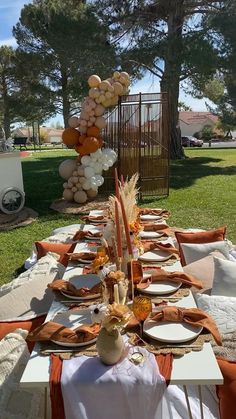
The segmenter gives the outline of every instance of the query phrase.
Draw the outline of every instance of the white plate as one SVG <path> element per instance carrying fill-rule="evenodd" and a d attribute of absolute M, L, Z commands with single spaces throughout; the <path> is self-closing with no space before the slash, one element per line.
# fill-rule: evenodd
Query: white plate
<path fill-rule="evenodd" d="M 142 215 L 141 214 L 140 219 L 144 221 L 148 221 L 161 220 L 162 218 L 162 216 L 157 215 L 145 214 L 147 215 Z"/>
<path fill-rule="evenodd" d="M 84 324 L 92 324 L 90 310 L 86 309 L 84 310 L 73 311 L 68 311 L 61 313 L 56 314 L 56 316 L 52 319 L 51 320 L 55 322 L 63 325 L 72 329 L 72 330 Z M 94 342 L 98 339 L 96 338 L 87 342 L 75 343 L 69 343 L 56 341 L 52 340 L 52 342 L 56 343 L 58 345 L 66 347 L 78 347 L 85 346 Z"/>
<path fill-rule="evenodd" d="M 174 255 L 170 254 L 167 254 L 166 252 L 159 250 L 152 250 L 154 251 L 150 251 L 146 252 L 140 256 L 139 255 L 139 260 L 146 262 L 160 262 L 165 261 L 169 259 Z"/>
<path fill-rule="evenodd" d="M 83 274 L 85 275 L 80 275 L 74 278 L 72 278 L 68 281 L 71 283 L 77 288 L 88 287 L 86 288 L 91 288 L 95 285 L 102 281 L 100 280 L 99 275 L 93 274 Z M 96 298 L 100 296 L 100 294 L 94 294 L 87 296 L 83 297 L 79 296 L 70 295 L 63 291 L 59 291 L 69 299 L 76 300 L 86 300 Z"/>
<path fill-rule="evenodd" d="M 156 239 L 163 236 L 164 233 L 160 233 L 153 231 L 142 231 L 139 233 L 139 237 L 142 239 Z"/>
<path fill-rule="evenodd" d="M 171 293 L 179 289 L 182 283 L 180 282 L 176 283 L 169 281 L 159 281 L 161 282 L 151 283 L 147 288 L 140 290 L 144 293 L 158 295 L 166 294 Z"/>
<path fill-rule="evenodd" d="M 202 327 L 189 325 L 185 323 L 171 322 L 160 322 L 154 321 L 148 318 L 144 323 L 144 333 L 150 337 L 157 340 L 165 342 L 171 342 L 176 343 L 185 342 L 193 339 L 198 336 L 201 332 L 203 328 Z"/>
<path fill-rule="evenodd" d="M 79 259 L 78 259 L 74 262 L 78 261 L 80 263 L 86 264 L 90 264 L 94 261 L 93 260 Z M 72 261 L 73 263 L 73 260 Z"/>

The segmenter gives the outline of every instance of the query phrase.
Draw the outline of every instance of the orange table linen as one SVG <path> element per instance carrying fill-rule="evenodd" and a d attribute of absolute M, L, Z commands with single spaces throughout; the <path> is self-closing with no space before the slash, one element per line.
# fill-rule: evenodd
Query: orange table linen
<path fill-rule="evenodd" d="M 96 284 L 91 288 L 84 287 L 80 288 L 76 288 L 73 284 L 68 281 L 62 279 L 58 279 L 47 285 L 49 286 L 47 287 L 55 291 L 63 291 L 67 294 L 71 296 L 82 297 L 91 295 L 101 293 L 101 283 Z"/>
<path fill-rule="evenodd" d="M 84 231 L 79 230 L 78 233 L 77 231 L 73 237 L 73 241 L 76 241 L 81 240 L 85 238 L 92 238 L 97 239 L 95 238 L 100 238 L 102 237 L 102 233 L 100 232 L 96 232 L 94 233 L 90 231 Z"/>
<path fill-rule="evenodd" d="M 61 387 L 62 360 L 57 356 L 53 354 L 50 357 L 50 376 L 49 380 L 50 388 L 51 410 L 51 419 L 65 419 L 64 405 L 63 401 L 63 397 Z"/>
<path fill-rule="evenodd" d="M 162 216 L 163 218 L 167 218 L 171 215 L 169 211 L 165 209 L 161 209 L 143 208 L 139 208 L 139 214 L 142 215 L 153 215 Z"/>
<path fill-rule="evenodd" d="M 172 254 L 179 255 L 179 253 L 178 249 L 177 249 L 169 243 L 166 244 L 160 243 L 153 241 L 149 241 L 143 240 L 142 243 L 142 247 L 143 245 L 144 252 L 146 252 L 154 250 L 159 250 L 169 253 L 167 254 Z"/>
<path fill-rule="evenodd" d="M 220 418 L 223 419 L 231 419 L 236 418 L 236 405 L 235 401 L 236 397 L 236 362 L 229 361 L 222 358 L 217 358 L 218 364 L 221 370 L 222 374 L 224 378 L 224 384 L 216 386 L 218 398 L 219 398 L 219 402 Z"/>
<path fill-rule="evenodd" d="M 95 324 L 87 325 L 85 324 L 73 330 L 62 325 L 54 322 L 50 321 L 43 324 L 37 328 L 33 331 L 29 333 L 28 338 L 29 341 L 52 341 L 50 340 L 66 343 L 74 343 L 74 344 L 86 342 L 88 343 L 92 340 L 97 337 L 101 327 L 99 324 Z"/>
<path fill-rule="evenodd" d="M 221 337 L 217 327 L 213 319 L 205 312 L 201 310 L 196 308 L 192 308 L 188 309 L 177 307 L 172 306 L 166 307 L 154 314 L 155 315 L 150 318 L 154 321 L 161 322 L 161 321 L 174 322 L 182 322 L 196 326 L 201 326 L 208 330 L 212 335 L 214 339 L 218 345 L 222 345 Z"/>
<path fill-rule="evenodd" d="M 92 262 L 97 256 L 97 252 L 81 252 L 77 253 L 67 253 L 68 257 L 69 255 L 69 260 L 72 261 L 87 260 Z"/>
<path fill-rule="evenodd" d="M 151 278 L 141 279 L 137 285 L 137 288 L 141 289 L 145 289 L 146 288 L 152 283 L 163 281 L 179 282 L 180 280 L 184 285 L 194 286 L 199 289 L 203 288 L 202 282 L 198 280 L 193 276 L 180 271 L 181 272 L 175 271 L 177 272 L 169 272 L 164 270 L 160 268 L 151 268 L 149 269 L 146 267 L 145 271 L 149 270 L 152 274 Z"/>

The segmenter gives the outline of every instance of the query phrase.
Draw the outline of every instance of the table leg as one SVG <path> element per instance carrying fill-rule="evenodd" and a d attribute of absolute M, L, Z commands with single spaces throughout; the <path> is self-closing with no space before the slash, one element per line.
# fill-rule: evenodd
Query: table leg
<path fill-rule="evenodd" d="M 187 407 L 188 409 L 189 419 L 193 419 L 193 417 L 191 411 L 190 403 L 189 401 L 187 389 L 186 385 L 183 385 L 183 387 L 185 395 Z"/>
<path fill-rule="evenodd" d="M 44 392 L 44 419 L 48 419 L 47 413 L 48 411 L 48 400 L 47 387 L 45 387 Z"/>
<path fill-rule="evenodd" d="M 204 419 L 203 404 L 202 396 L 201 385 L 198 385 L 199 401 L 200 405 L 200 409 L 201 419 Z"/>

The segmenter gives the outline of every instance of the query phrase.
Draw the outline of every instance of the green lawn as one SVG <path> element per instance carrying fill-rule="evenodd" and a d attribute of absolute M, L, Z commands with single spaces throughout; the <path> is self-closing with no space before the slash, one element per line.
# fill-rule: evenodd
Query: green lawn
<path fill-rule="evenodd" d="M 185 152 L 189 159 L 173 162 L 171 166 L 170 195 L 166 199 L 148 198 L 142 201 L 141 205 L 166 207 L 172 214 L 169 225 L 182 227 L 214 228 L 227 224 L 227 237 L 236 244 L 236 149 L 215 150 L 211 149 L 190 149 Z M 63 180 L 58 176 L 58 166 L 66 157 L 75 156 L 74 151 L 65 150 L 35 152 L 31 157 L 22 159 L 22 163 L 26 198 L 26 206 L 35 210 L 40 214 L 37 221 L 26 227 L 0 233 L 0 284 L 7 283 L 21 272 L 25 259 L 29 256 L 33 242 L 48 236 L 54 228 L 79 222 L 79 216 L 60 214 L 49 209 L 53 200 L 61 197 Z"/>

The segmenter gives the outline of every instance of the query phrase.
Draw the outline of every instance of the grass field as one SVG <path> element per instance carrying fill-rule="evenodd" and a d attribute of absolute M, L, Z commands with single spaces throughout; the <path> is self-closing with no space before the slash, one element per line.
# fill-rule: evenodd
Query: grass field
<path fill-rule="evenodd" d="M 171 167 L 170 192 L 169 197 L 163 199 L 153 198 L 148 198 L 141 202 L 140 205 L 154 207 L 165 207 L 171 211 L 172 216 L 169 222 L 172 226 L 184 227 L 213 228 L 227 224 L 227 237 L 236 244 L 236 149 L 226 149 L 222 150 L 210 149 L 188 149 L 185 154 L 190 158 L 184 160 L 172 162 Z M 34 152 L 32 157 L 22 159 L 23 174 L 26 197 L 26 206 L 31 208 L 38 212 L 39 216 L 37 221 L 26 227 L 0 233 L 0 284 L 7 283 L 21 272 L 25 259 L 29 256 L 33 242 L 49 236 L 52 230 L 57 227 L 79 222 L 79 217 L 74 215 L 69 216 L 52 211 L 49 207 L 54 200 L 61 197 L 63 180 L 58 176 L 58 166 L 66 157 L 74 156 L 74 151 L 62 150 Z"/>

